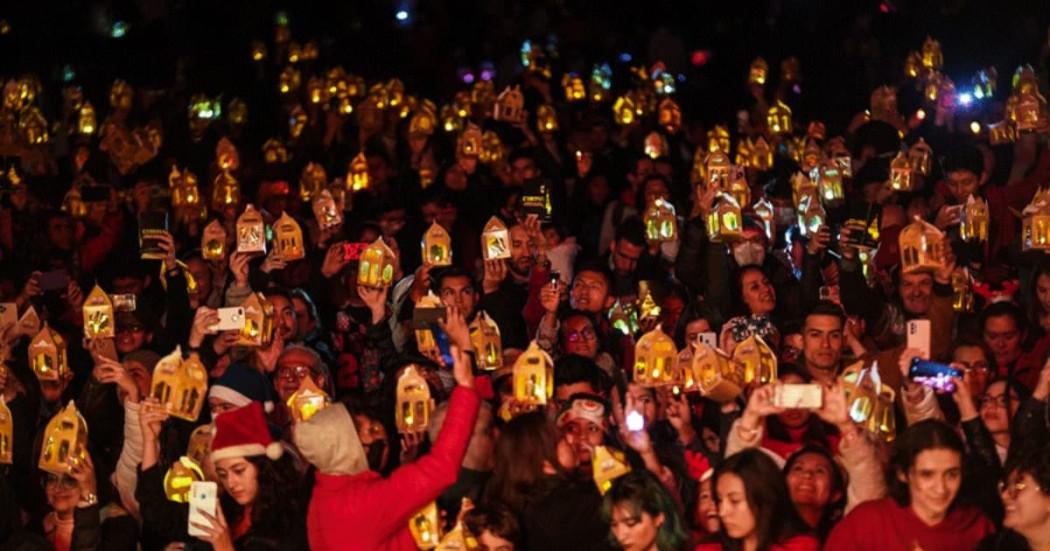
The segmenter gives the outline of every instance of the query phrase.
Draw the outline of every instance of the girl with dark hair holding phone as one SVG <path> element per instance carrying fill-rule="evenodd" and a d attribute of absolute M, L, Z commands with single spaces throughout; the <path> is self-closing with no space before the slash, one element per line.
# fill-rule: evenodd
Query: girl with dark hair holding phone
<path fill-rule="evenodd" d="M 672 551 L 680 549 L 688 538 L 683 521 L 673 498 L 656 478 L 644 471 L 634 471 L 616 480 L 609 492 L 605 495 L 602 510 L 603 515 L 610 523 L 610 538 L 626 551 Z"/>

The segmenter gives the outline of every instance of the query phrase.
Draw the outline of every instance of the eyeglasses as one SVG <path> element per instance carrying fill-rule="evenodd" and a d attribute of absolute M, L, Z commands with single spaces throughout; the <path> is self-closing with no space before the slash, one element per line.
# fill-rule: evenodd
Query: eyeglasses
<path fill-rule="evenodd" d="M 1006 493 L 1011 498 L 1015 498 L 1024 490 L 1030 486 L 1028 484 L 1022 481 L 1012 482 L 1012 483 L 1005 481 L 999 481 L 998 486 L 998 490 L 1000 494 Z M 1042 491 L 1038 485 L 1030 485 L 1034 488 L 1038 491 Z"/>
<path fill-rule="evenodd" d="M 277 377 L 279 380 L 296 382 L 304 379 L 307 377 L 312 376 L 313 372 L 310 367 L 303 365 L 293 365 L 289 366 L 282 366 L 277 369 Z"/>
<path fill-rule="evenodd" d="M 566 337 L 569 342 L 578 342 L 581 340 L 595 340 L 596 334 L 592 328 L 586 328 L 579 331 L 570 331 L 566 333 Z"/>
<path fill-rule="evenodd" d="M 1007 397 L 1004 393 L 1000 395 L 992 396 L 987 395 L 978 399 L 978 404 L 979 408 L 991 407 L 993 406 L 1000 409 L 1007 409 Z M 1017 397 L 1009 397 L 1010 401 L 1017 402 Z"/>
<path fill-rule="evenodd" d="M 56 486 L 61 489 L 71 490 L 76 488 L 78 486 L 78 482 L 72 477 L 65 475 L 60 476 L 52 474 L 47 474 L 43 481 L 44 488 L 51 488 Z"/>

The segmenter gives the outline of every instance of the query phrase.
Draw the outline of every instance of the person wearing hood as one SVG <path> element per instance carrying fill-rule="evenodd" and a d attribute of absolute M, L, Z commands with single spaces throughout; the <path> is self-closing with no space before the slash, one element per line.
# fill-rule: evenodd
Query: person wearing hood
<path fill-rule="evenodd" d="M 413 463 L 401 466 L 385 479 L 368 462 L 369 456 L 363 442 L 371 425 L 341 404 L 334 404 L 320 411 L 309 420 L 296 425 L 293 430 L 293 440 L 303 457 L 318 470 L 307 516 L 307 526 L 310 548 L 316 551 L 331 550 L 413 550 L 417 548 L 408 530 L 408 521 L 416 513 L 455 483 L 472 435 L 481 399 L 475 390 L 472 362 L 466 352 L 454 346 L 452 350 L 454 359 L 453 374 L 457 384 L 452 393 L 445 422 L 429 453 Z"/>

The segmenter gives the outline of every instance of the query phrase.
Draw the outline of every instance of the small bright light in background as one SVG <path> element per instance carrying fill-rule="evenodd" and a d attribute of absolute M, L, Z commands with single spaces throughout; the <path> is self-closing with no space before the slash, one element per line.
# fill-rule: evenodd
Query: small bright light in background
<path fill-rule="evenodd" d="M 918 120 L 924 120 L 926 117 L 926 113 L 924 109 L 919 109 L 916 113 L 915 115 Z"/>
<path fill-rule="evenodd" d="M 691 55 L 691 64 L 698 67 L 706 65 L 709 61 L 712 53 L 708 50 L 695 50 Z"/>
<path fill-rule="evenodd" d="M 964 92 L 960 94 L 957 99 L 960 105 L 967 106 L 971 104 L 973 100 L 973 97 L 970 93 Z"/>
<path fill-rule="evenodd" d="M 62 76 L 64 82 L 70 82 L 75 79 L 76 75 L 75 71 L 72 66 L 67 64 L 63 67 L 63 71 Z"/>
<path fill-rule="evenodd" d="M 403 9 L 396 12 L 395 17 L 397 20 L 403 22 L 408 20 L 409 15 L 407 11 Z"/>
<path fill-rule="evenodd" d="M 112 38 L 120 38 L 124 37 L 128 29 L 127 23 L 117 20 L 119 21 L 114 22 L 111 28 L 110 34 Z"/>
<path fill-rule="evenodd" d="M 797 94 L 801 94 L 801 88 L 800 84 L 796 83 L 792 86 L 793 93 Z"/>
<path fill-rule="evenodd" d="M 626 416 L 626 421 L 627 429 L 632 432 L 641 431 L 644 427 L 644 418 L 642 414 L 636 411 L 631 411 Z"/>
<path fill-rule="evenodd" d="M 975 134 L 979 134 L 981 130 L 981 126 L 979 122 L 975 121 L 974 121 L 970 123 L 970 128 L 971 132 Z"/>
<path fill-rule="evenodd" d="M 471 72 L 467 72 L 462 75 L 462 79 L 464 83 L 468 84 L 472 84 L 475 80 L 475 75 Z"/>
<path fill-rule="evenodd" d="M 984 90 L 979 86 L 975 86 L 973 94 L 974 98 L 979 100 L 984 98 L 985 94 L 984 95 Z"/>
<path fill-rule="evenodd" d="M 619 54 L 618 58 L 620 62 L 627 63 L 631 62 L 633 58 L 631 54 L 627 52 L 622 52 L 624 53 Z"/>
<path fill-rule="evenodd" d="M 480 65 L 480 71 L 479 76 L 481 80 L 485 81 L 489 81 L 493 79 L 495 75 L 495 70 L 494 65 L 490 62 L 482 62 Z"/>

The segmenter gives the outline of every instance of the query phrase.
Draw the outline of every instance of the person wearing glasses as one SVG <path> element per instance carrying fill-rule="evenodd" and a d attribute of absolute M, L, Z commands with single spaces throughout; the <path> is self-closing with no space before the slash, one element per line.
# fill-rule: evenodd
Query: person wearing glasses
<path fill-rule="evenodd" d="M 89 454 L 85 454 L 67 473 L 59 474 L 43 471 L 41 481 L 50 511 L 42 521 L 43 535 L 55 551 L 63 551 L 87 549 L 102 549 L 119 551 L 136 549 L 138 537 L 136 521 L 116 504 L 110 503 L 103 506 L 100 502 L 94 464 Z"/>
<path fill-rule="evenodd" d="M 1003 522 L 1003 530 L 996 534 L 985 538 L 978 547 L 978 551 L 1020 551 L 1041 550 L 1050 548 L 1050 461 L 1046 461 L 1050 454 L 1050 446 L 1044 446 L 1030 451 L 1017 460 L 1007 477 L 999 483 L 999 491 L 1005 510 Z"/>

